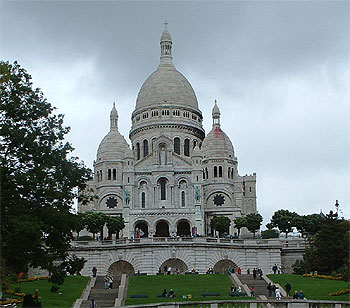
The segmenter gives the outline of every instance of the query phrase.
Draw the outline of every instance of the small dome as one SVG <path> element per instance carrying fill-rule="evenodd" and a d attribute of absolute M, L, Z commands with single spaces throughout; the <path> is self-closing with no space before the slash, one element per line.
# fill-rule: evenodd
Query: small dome
<path fill-rule="evenodd" d="M 198 145 L 196 145 L 193 150 L 192 153 L 192 157 L 202 157 L 202 153 Z"/>
<path fill-rule="evenodd" d="M 128 144 L 124 138 L 119 132 L 116 128 L 112 129 L 111 129 L 109 133 L 105 136 L 101 142 L 97 151 L 97 161 L 106 160 L 120 160 L 124 158 L 127 150 L 131 151 Z"/>
<path fill-rule="evenodd" d="M 128 147 L 129 148 L 125 151 L 124 156 L 124 158 L 127 159 L 129 158 L 134 159 L 134 156 L 132 150 Z"/>
<path fill-rule="evenodd" d="M 162 42 L 163 41 L 172 41 L 172 39 L 170 33 L 166 27 L 162 33 L 160 41 Z"/>
<path fill-rule="evenodd" d="M 220 111 L 217 105 L 217 101 L 215 99 L 215 102 L 214 106 L 212 110 L 212 116 L 220 116 Z"/>
<path fill-rule="evenodd" d="M 232 144 L 228 136 L 223 132 L 218 125 L 211 130 L 205 138 L 203 142 L 202 149 L 202 153 L 203 157 L 210 158 L 230 158 L 228 157 L 234 158 L 234 149 Z"/>
<path fill-rule="evenodd" d="M 115 107 L 115 103 L 113 103 L 113 107 L 110 113 L 110 117 L 118 117 L 118 113 L 116 108 Z"/>

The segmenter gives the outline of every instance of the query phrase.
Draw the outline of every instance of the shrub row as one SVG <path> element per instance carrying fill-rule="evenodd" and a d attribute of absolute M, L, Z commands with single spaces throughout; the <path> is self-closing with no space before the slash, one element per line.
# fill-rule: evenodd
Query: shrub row
<path fill-rule="evenodd" d="M 17 283 L 26 282 L 30 282 L 40 280 L 46 280 L 51 278 L 51 276 L 36 276 L 32 278 L 19 279 L 15 282 Z"/>
<path fill-rule="evenodd" d="M 307 274 L 303 274 L 303 277 L 307 277 L 318 278 L 322 279 L 337 280 L 342 280 L 342 277 L 340 276 L 322 275 L 320 275 L 316 274 L 318 275 Z"/>
<path fill-rule="evenodd" d="M 345 294 L 350 293 L 350 289 L 345 289 L 337 292 L 331 293 L 328 294 L 331 296 L 339 296 Z"/>

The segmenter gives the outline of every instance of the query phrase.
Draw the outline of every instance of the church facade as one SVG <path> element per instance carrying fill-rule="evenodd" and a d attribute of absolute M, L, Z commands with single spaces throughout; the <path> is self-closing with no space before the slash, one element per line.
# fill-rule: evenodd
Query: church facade
<path fill-rule="evenodd" d="M 186 78 L 176 70 L 172 60 L 172 38 L 166 27 L 161 36 L 160 44 L 161 54 L 159 67 L 144 82 L 138 94 L 135 109 L 131 115 L 132 125 L 129 135 L 131 147 L 118 130 L 118 113 L 114 104 L 110 116 L 110 130 L 100 143 L 94 163 L 94 176 L 88 186 L 98 198 L 86 205 L 78 205 L 78 212 L 95 211 L 123 217 L 126 225 L 120 236 L 132 238 L 137 237 L 202 236 L 213 235 L 214 231 L 210 226 L 211 219 L 216 216 L 225 216 L 232 220 L 237 217 L 244 217 L 247 213 L 256 213 L 256 174 L 240 176 L 237 169 L 238 161 L 231 141 L 220 126 L 220 111 L 215 100 L 212 112 L 212 130 L 206 135 L 202 125 L 203 117 L 194 90 Z M 227 234 L 234 235 L 236 231 L 232 222 Z"/>

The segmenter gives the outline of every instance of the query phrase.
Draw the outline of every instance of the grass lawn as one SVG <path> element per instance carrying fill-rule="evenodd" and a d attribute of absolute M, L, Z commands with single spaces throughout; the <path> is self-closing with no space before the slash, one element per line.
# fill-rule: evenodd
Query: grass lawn
<path fill-rule="evenodd" d="M 59 291 L 56 294 L 50 291 L 52 284 L 46 280 L 39 280 L 31 282 L 25 282 L 13 284 L 9 288 L 13 290 L 18 287 L 21 287 L 21 292 L 34 295 L 36 289 L 38 288 L 39 294 L 42 298 L 41 302 L 43 307 L 46 308 L 56 307 L 61 308 L 71 308 L 74 301 L 80 297 L 90 278 L 82 276 L 68 276 L 60 287 Z M 63 295 L 58 295 L 60 291 Z M 21 303 L 17 306 L 21 307 Z"/>
<path fill-rule="evenodd" d="M 135 305 L 162 302 L 169 302 L 215 300 L 219 300 L 248 299 L 248 297 L 230 297 L 229 295 L 232 284 L 230 278 L 226 275 L 221 275 L 217 274 L 213 275 L 203 275 L 169 275 L 141 276 L 131 276 L 129 280 L 127 297 L 125 303 L 127 305 Z M 158 298 L 157 295 L 162 293 L 165 288 L 169 292 L 172 288 L 176 294 L 176 298 Z M 207 292 L 219 292 L 220 296 L 201 297 L 201 294 Z M 139 298 L 133 299 L 129 296 L 138 294 L 148 294 L 148 298 Z M 192 294 L 192 299 L 187 298 L 183 298 L 183 295 L 187 295 Z"/>
<path fill-rule="evenodd" d="M 300 291 L 302 289 L 307 299 L 327 300 L 340 301 L 350 301 L 350 294 L 345 294 L 338 296 L 330 296 L 329 293 L 337 292 L 344 289 L 349 288 L 349 283 L 342 281 L 324 279 L 308 277 L 302 277 L 301 275 L 284 274 L 279 275 L 267 275 L 273 282 L 280 284 L 283 288 L 288 281 L 292 287 L 291 294 L 293 294 L 295 290 Z"/>

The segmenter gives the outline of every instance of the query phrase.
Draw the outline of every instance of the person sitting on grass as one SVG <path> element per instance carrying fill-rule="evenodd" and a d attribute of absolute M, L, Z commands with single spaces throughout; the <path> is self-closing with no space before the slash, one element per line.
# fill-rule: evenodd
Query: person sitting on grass
<path fill-rule="evenodd" d="M 299 295 L 298 291 L 295 290 L 293 297 L 293 299 L 299 299 Z"/>
<path fill-rule="evenodd" d="M 162 297 L 168 297 L 167 291 L 165 288 L 162 294 Z"/>
<path fill-rule="evenodd" d="M 305 299 L 305 295 L 301 289 L 299 293 L 299 298 L 301 299 Z"/>
<path fill-rule="evenodd" d="M 174 289 L 170 289 L 168 296 L 170 298 L 174 298 L 176 295 L 174 291 L 172 290 Z"/>

